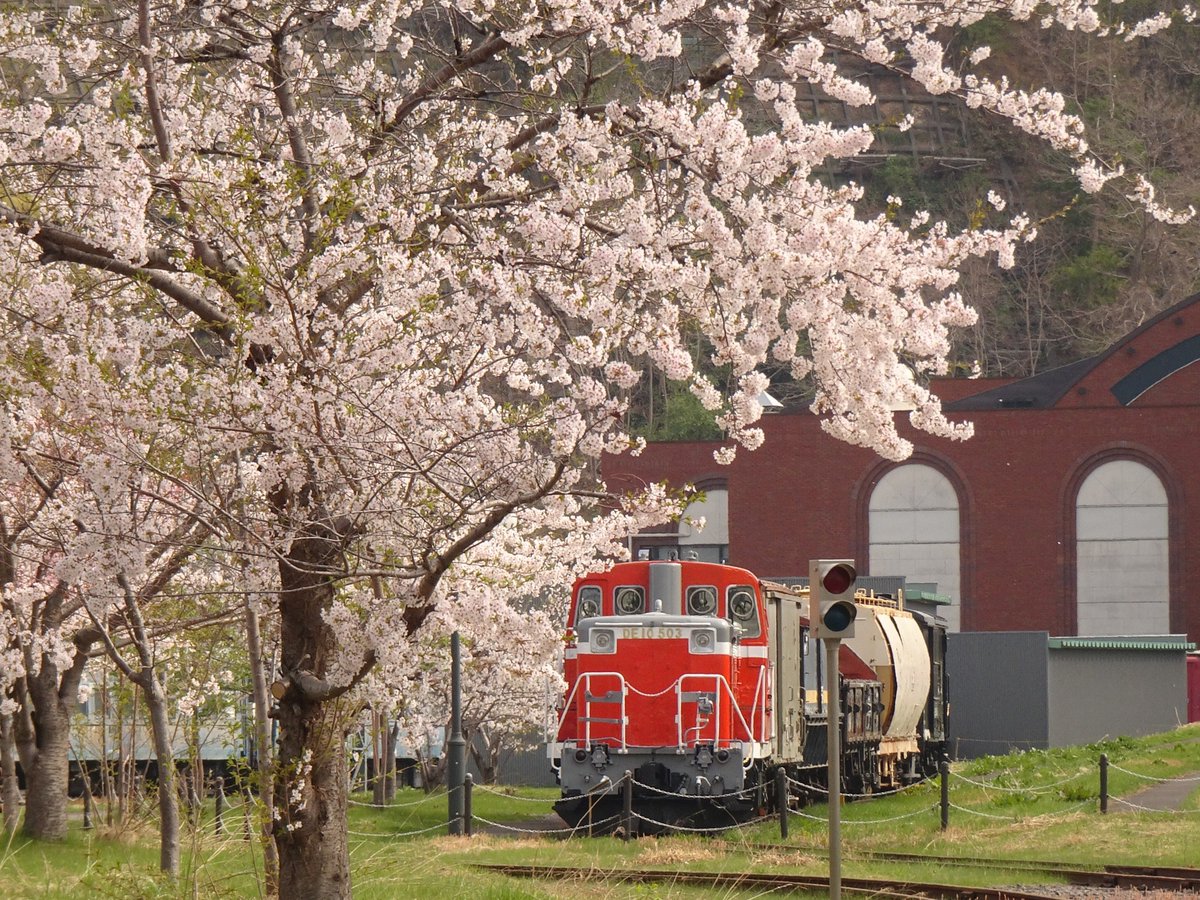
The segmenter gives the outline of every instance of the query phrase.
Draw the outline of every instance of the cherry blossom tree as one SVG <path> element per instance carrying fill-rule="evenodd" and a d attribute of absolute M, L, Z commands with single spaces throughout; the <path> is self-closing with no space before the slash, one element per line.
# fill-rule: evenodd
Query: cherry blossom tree
<path fill-rule="evenodd" d="M 5 757 L 19 759 L 26 781 L 24 832 L 31 837 L 54 839 L 65 837 L 67 825 L 67 787 L 70 726 L 90 648 L 98 638 L 84 614 L 82 602 L 54 572 L 55 563 L 62 559 L 64 545 L 79 531 L 69 511 L 69 465 L 35 408 L 9 396 L 0 424 L 4 439 L 0 444 L 0 636 L 0 713 L 7 719 L 2 735 Z M 6 821 L 15 823 L 17 797 L 10 791 L 4 795 Z"/>
<path fill-rule="evenodd" d="M 598 555 L 618 555 L 629 530 L 679 510 L 659 489 L 617 505 L 594 476 L 601 453 L 637 449 L 621 422 L 627 395 L 648 365 L 689 387 L 729 437 L 718 461 L 762 442 L 757 401 L 766 361 L 814 381 L 817 410 L 831 434 L 899 459 L 912 449 L 897 433 L 892 410 L 903 404 L 917 429 L 956 439 L 971 429 L 946 420 L 924 379 L 945 369 L 949 330 L 974 320 L 954 285 L 965 260 L 993 254 L 1005 265 L 1033 229 L 1019 213 L 993 211 L 994 225 L 957 232 L 921 213 L 861 214 L 859 187 L 823 184 L 820 167 L 868 151 L 872 132 L 806 119 L 795 85 L 807 81 L 851 105 L 871 98 L 837 63 L 862 59 L 999 116 L 1068 155 L 1086 192 L 1113 181 L 1155 215 L 1172 220 L 1147 181 L 1094 157 L 1061 96 L 986 77 L 983 50 L 951 66 L 942 39 L 988 14 L 1135 38 L 1169 25 L 1171 15 L 1119 25 L 1090 0 L 837 4 L 553 0 L 542 4 L 347 2 L 135 1 L 55 8 L 9 5 L 0 16 L 0 254 L 6 326 L 5 382 L 53 397 L 68 435 L 91 420 L 121 438 L 91 449 L 111 472 L 147 472 L 172 489 L 157 494 L 239 558 L 252 612 L 276 619 L 282 660 L 272 686 L 280 728 L 274 798 L 282 896 L 349 897 L 344 739 L 358 712 L 357 687 L 373 669 L 401 668 L 431 616 L 444 606 L 475 617 L 507 590 L 451 607 L 446 580 L 459 567 L 490 567 L 530 591 L 565 582 Z M 120 572 L 95 557 L 48 570 L 68 588 L 110 582 Z M 701 334 L 734 387 L 724 395 L 694 367 L 684 334 Z M 155 535 L 123 532 L 111 541 L 129 579 L 142 571 Z"/>
<path fill-rule="evenodd" d="M 4 477 L 0 484 L 0 578 L 5 644 L 0 650 L 0 685 L 3 689 L 3 712 L 11 723 L 1 739 L 14 743 L 28 782 L 24 832 L 40 839 L 65 837 L 70 726 L 86 665 L 96 645 L 103 648 L 126 676 L 140 687 L 147 705 L 157 761 L 163 870 L 177 875 L 179 863 L 178 820 L 165 676 L 157 656 L 192 625 L 220 620 L 229 614 L 221 603 L 210 603 L 195 615 L 163 614 L 167 592 L 187 569 L 194 589 L 202 569 L 188 569 L 209 531 L 204 519 L 183 505 L 181 492 L 144 468 L 118 469 L 119 455 L 87 449 L 98 433 L 93 415 L 74 421 L 50 391 L 27 389 L 22 405 L 13 398 L 22 385 L 8 384 L 9 407 L 23 411 L 23 421 L 9 418 L 0 449 Z M 107 448 L 119 440 L 119 431 L 101 430 Z"/>
<path fill-rule="evenodd" d="M 494 782 L 501 755 L 520 748 L 532 735 L 540 739 L 562 689 L 560 667 L 567 581 L 552 586 L 556 589 L 532 596 L 517 583 L 501 589 L 488 571 L 465 566 L 448 579 L 447 596 L 427 623 L 411 653 L 400 662 L 403 667 L 381 668 L 372 674 L 365 688 L 372 707 L 398 711 L 402 734 L 410 735 L 417 751 L 431 744 L 438 749 L 438 763 L 422 757 L 425 786 L 442 782 L 446 757 L 437 743 L 438 735 L 450 734 L 451 684 L 450 633 L 458 632 L 462 640 L 462 727 L 469 751 L 483 779 Z"/>

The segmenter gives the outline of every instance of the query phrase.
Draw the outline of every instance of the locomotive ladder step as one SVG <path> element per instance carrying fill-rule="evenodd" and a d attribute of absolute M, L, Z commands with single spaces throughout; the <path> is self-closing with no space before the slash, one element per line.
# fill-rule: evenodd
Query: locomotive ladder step
<path fill-rule="evenodd" d="M 584 717 L 580 717 L 579 721 L 584 722 L 612 724 L 623 724 L 625 720 L 621 718 Z"/>
<path fill-rule="evenodd" d="M 592 694 L 589 692 L 585 692 L 585 700 L 588 702 L 603 703 L 620 703 L 623 699 L 622 691 L 614 690 L 599 694 Z"/>

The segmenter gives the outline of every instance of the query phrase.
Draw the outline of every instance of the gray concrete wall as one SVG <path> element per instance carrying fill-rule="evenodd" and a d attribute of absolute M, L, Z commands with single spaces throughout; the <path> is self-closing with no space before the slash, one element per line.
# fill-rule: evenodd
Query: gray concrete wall
<path fill-rule="evenodd" d="M 949 731 L 951 755 L 959 760 L 1013 751 L 1047 747 L 1049 743 L 1048 670 L 1047 632 L 962 632 L 948 634 L 947 657 L 950 703 Z"/>
<path fill-rule="evenodd" d="M 1049 701 L 1051 746 L 1084 744 L 1123 735 L 1136 736 L 1169 730 L 1187 721 L 1186 656 L 1181 650 L 1054 648 L 1049 651 Z"/>

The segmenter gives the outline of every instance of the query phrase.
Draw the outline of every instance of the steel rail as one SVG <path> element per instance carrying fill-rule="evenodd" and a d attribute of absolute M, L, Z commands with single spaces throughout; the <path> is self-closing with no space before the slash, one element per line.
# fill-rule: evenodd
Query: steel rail
<path fill-rule="evenodd" d="M 876 851 L 862 850 L 846 854 L 856 859 L 888 861 L 935 865 L 945 865 L 1019 872 L 1033 872 L 1061 875 L 1072 885 L 1191 891 L 1200 891 L 1200 869 L 1159 865 L 1143 866 L 1100 864 L 1090 867 L 1085 864 L 1043 860 L 1021 860 L 1000 858 L 947 856 L 893 851 Z M 819 856 L 827 856 L 826 848 L 767 843 L 746 845 L 728 841 L 723 844 L 732 849 L 753 849 L 796 852 Z"/>
<path fill-rule="evenodd" d="M 776 873 L 727 872 L 721 873 L 667 870 L 633 870 L 556 866 L 477 864 L 474 868 L 515 877 L 590 880 L 600 879 L 621 882 L 691 884 L 728 889 L 747 888 L 772 891 L 799 890 L 826 891 L 829 887 L 829 878 L 820 876 Z M 929 883 L 892 879 L 844 878 L 840 881 L 843 890 L 878 897 L 903 898 L 939 898 L 943 900 L 1053 900 L 1055 895 L 1012 888 L 995 888 Z"/>

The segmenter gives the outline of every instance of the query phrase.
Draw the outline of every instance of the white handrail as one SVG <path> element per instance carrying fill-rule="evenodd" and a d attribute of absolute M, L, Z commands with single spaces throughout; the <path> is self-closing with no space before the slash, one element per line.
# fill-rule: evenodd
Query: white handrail
<path fill-rule="evenodd" d="M 618 672 L 586 672 L 579 676 L 568 695 L 556 731 L 556 737 L 561 733 L 561 729 L 573 707 L 573 703 L 580 686 L 584 684 L 584 707 L 582 717 L 585 723 L 584 734 L 584 744 L 590 747 L 592 742 L 591 729 L 591 699 L 589 699 L 592 678 L 613 678 L 617 679 L 621 696 L 618 720 L 620 728 L 620 750 L 627 750 L 627 719 L 625 706 L 628 690 L 624 676 Z M 578 745 L 578 736 L 574 741 Z"/>
<path fill-rule="evenodd" d="M 683 692 L 684 682 L 689 679 L 705 679 L 714 682 L 716 699 L 714 710 L 715 725 L 713 738 L 714 746 L 718 746 L 720 742 L 721 701 L 723 696 L 727 694 L 736 716 L 736 724 L 740 724 L 746 736 L 746 740 L 752 743 L 755 741 L 753 730 L 736 704 L 732 689 L 725 677 L 718 673 L 684 673 L 676 682 L 677 715 L 677 740 L 680 747 L 685 746 L 683 726 Z M 731 738 L 728 743 L 732 744 L 735 740 Z M 742 743 L 740 737 L 737 742 Z"/>

